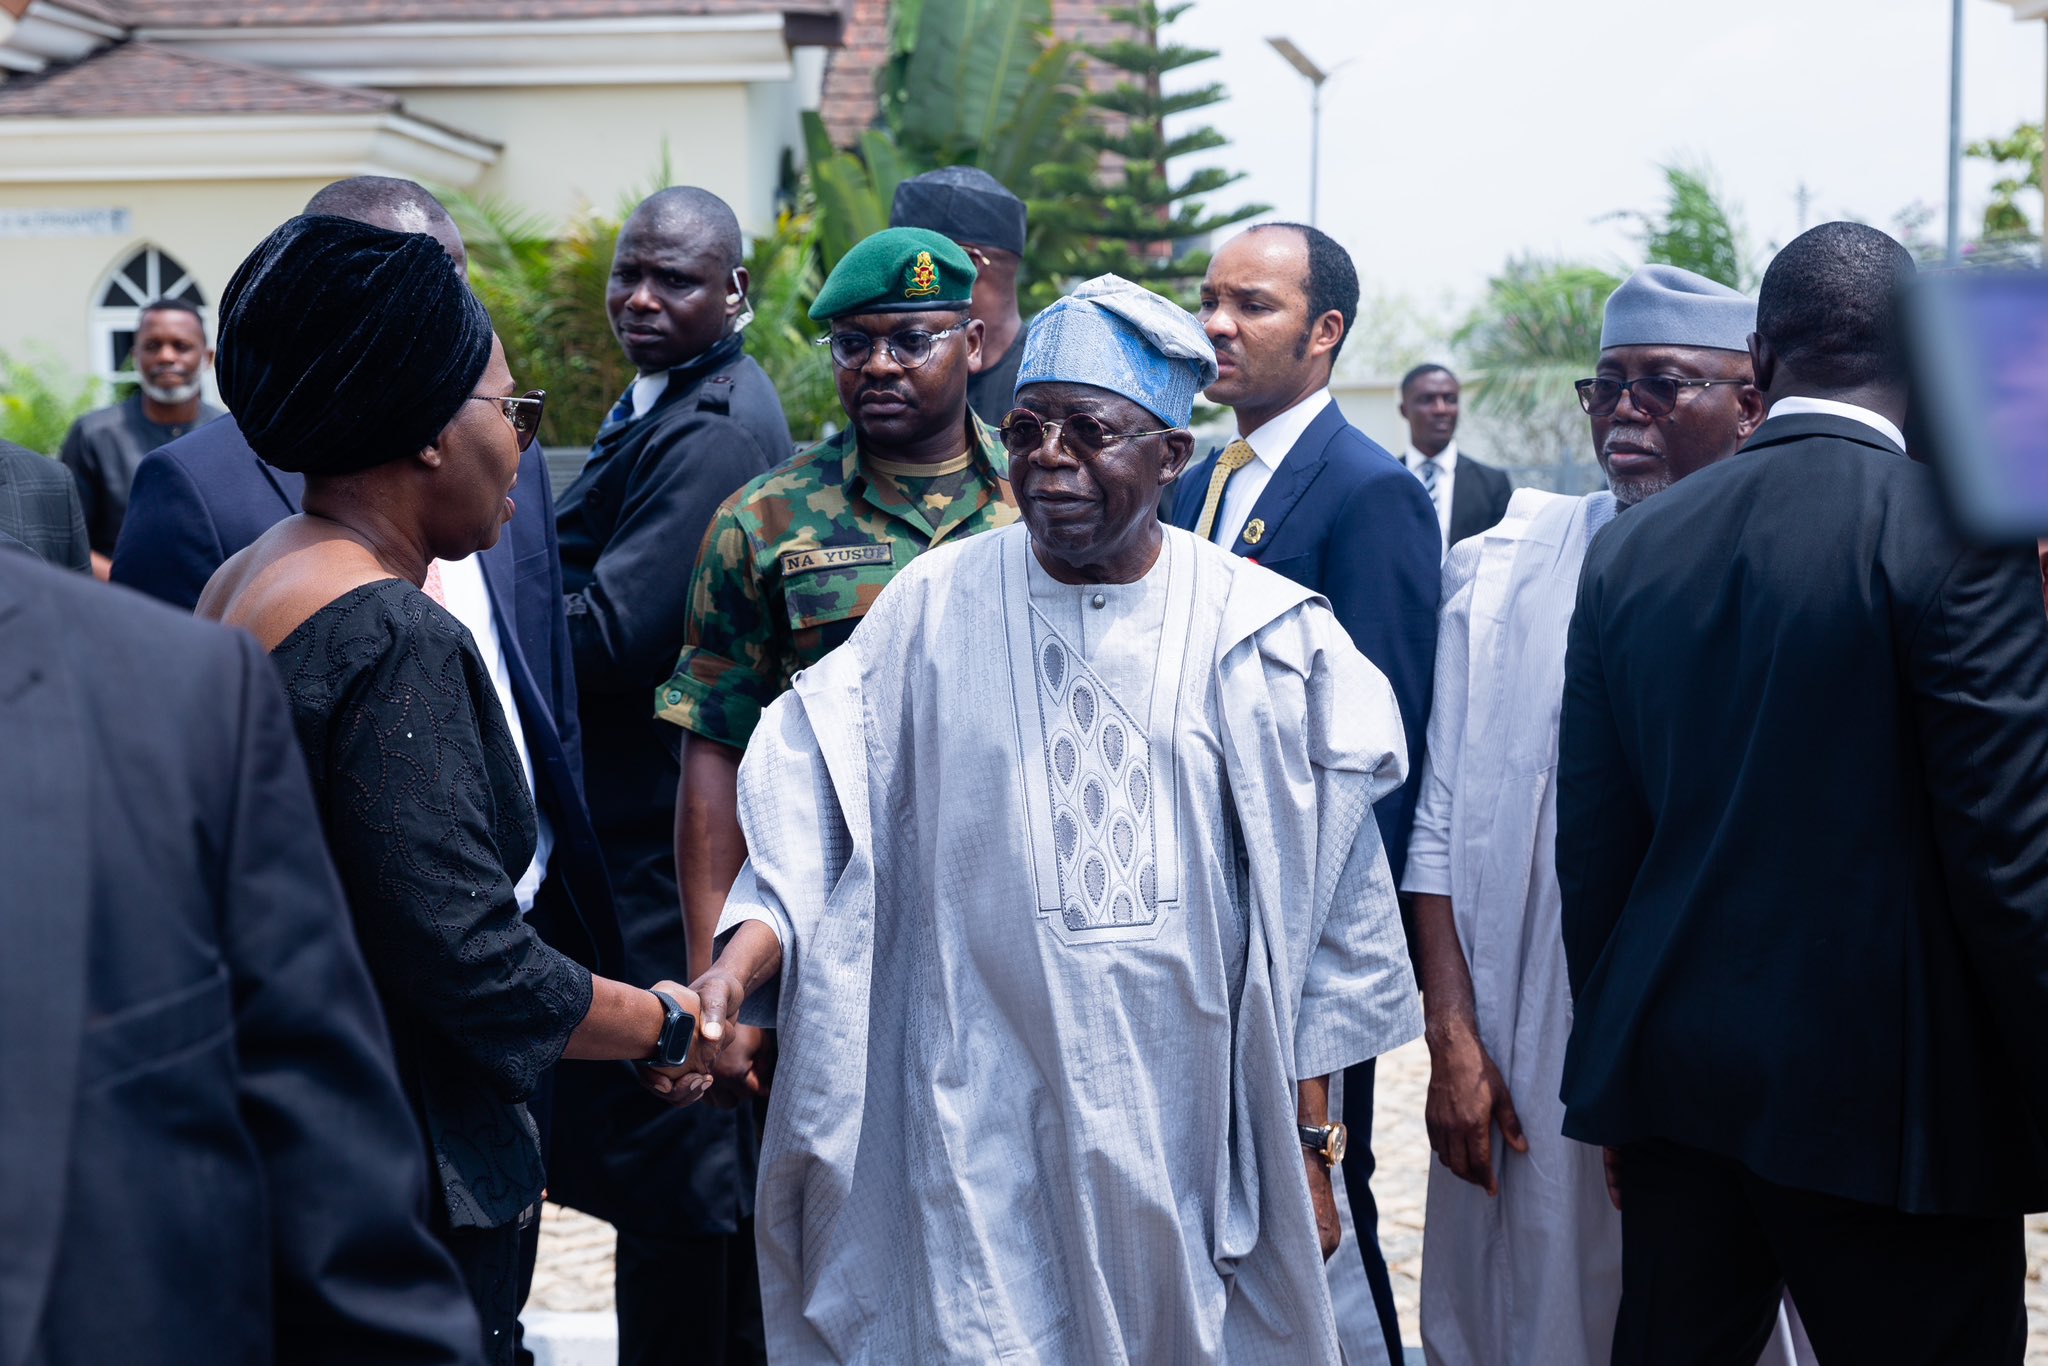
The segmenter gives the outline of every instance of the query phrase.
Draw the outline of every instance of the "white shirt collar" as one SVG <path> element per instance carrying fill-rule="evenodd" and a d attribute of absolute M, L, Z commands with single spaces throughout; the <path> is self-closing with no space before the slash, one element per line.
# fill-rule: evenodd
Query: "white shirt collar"
<path fill-rule="evenodd" d="M 1458 456 L 1456 442 L 1453 438 L 1435 458 L 1439 471 L 1447 473 L 1454 470 Z M 1430 458 L 1411 442 L 1405 449 L 1402 456 L 1403 461 L 1412 471 L 1419 470 L 1422 464 Z"/>
<path fill-rule="evenodd" d="M 1830 415 L 1858 422 L 1870 427 L 1897 445 L 1901 451 L 1906 450 L 1906 443 L 1901 429 L 1879 413 L 1862 406 L 1834 400 L 1799 396 L 1782 398 L 1774 403 L 1767 414 L 1767 418 L 1811 414 Z"/>
<path fill-rule="evenodd" d="M 664 394 L 670 377 L 668 370 L 651 374 L 643 374 L 636 379 L 631 388 L 634 420 L 644 416 Z"/>
<path fill-rule="evenodd" d="M 1270 470 L 1276 470 L 1288 453 L 1332 399 L 1330 389 L 1325 387 L 1310 395 L 1244 436 L 1259 462 Z"/>

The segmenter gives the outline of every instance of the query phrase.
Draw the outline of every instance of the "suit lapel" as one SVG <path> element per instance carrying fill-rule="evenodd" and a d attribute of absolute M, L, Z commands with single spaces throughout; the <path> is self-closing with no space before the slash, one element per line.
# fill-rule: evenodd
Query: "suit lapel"
<path fill-rule="evenodd" d="M 1449 529 L 1449 539 L 1453 541 L 1463 538 L 1473 530 L 1482 529 L 1473 527 L 1473 522 L 1485 514 L 1482 502 L 1484 495 L 1473 466 L 1461 457 L 1453 475 Z"/>
<path fill-rule="evenodd" d="M 1334 401 L 1329 402 L 1292 446 L 1256 500 L 1236 541 L 1230 547 L 1233 553 L 1257 558 L 1278 555 L 1274 549 L 1286 519 L 1324 469 L 1327 444 L 1347 423 Z"/>
<path fill-rule="evenodd" d="M 9 644 L 0 654 L 0 752 L 7 755 L 8 782 L 0 786 L 0 881 L 8 907 L 0 916 L 0 1157 L 10 1168 L 0 1187 L 0 1366 L 17 1366 L 27 1357 L 51 1274 L 62 1222 L 85 1006 L 87 942 L 92 914 L 89 781 L 94 768 L 86 751 L 84 718 L 54 626 L 27 598 L 21 578 L 0 564 L 0 634 Z"/>

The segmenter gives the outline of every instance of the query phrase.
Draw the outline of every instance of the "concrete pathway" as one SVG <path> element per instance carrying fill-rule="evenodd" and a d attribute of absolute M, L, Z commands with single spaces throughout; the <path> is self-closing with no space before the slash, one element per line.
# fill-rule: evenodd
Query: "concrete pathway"
<path fill-rule="evenodd" d="M 1419 1344 L 1418 1311 L 1428 1150 L 1422 1115 L 1428 1076 L 1427 1054 L 1419 1040 L 1382 1059 L 1377 1075 L 1374 1147 L 1379 1160 L 1374 1189 L 1381 1213 L 1380 1241 L 1390 1268 L 1405 1339 Z M 610 1226 L 570 1210 L 549 1204 L 543 1221 L 540 1260 L 527 1316 L 530 1334 L 546 1336 L 541 1345 L 555 1354 L 539 1356 L 540 1366 L 608 1366 L 615 1358 L 611 1286 L 613 1236 Z M 2031 1329 L 2026 1366 L 2048 1366 L 2048 1214 L 2027 1221 L 2027 1302 Z"/>

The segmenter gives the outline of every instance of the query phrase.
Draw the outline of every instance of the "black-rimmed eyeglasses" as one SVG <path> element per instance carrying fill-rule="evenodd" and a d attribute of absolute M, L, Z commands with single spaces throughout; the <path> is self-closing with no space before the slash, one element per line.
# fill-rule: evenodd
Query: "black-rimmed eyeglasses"
<path fill-rule="evenodd" d="M 966 325 L 962 322 L 936 332 L 919 329 L 908 329 L 881 337 L 853 331 L 837 332 L 818 340 L 816 344 L 829 347 L 833 361 L 842 369 L 857 370 L 864 367 L 877 344 L 883 346 L 894 363 L 905 369 L 918 369 L 930 359 L 939 341 L 963 330 Z"/>
<path fill-rule="evenodd" d="M 507 397 L 492 395 L 470 395 L 468 401 L 488 401 L 500 405 L 501 411 L 520 439 L 522 449 L 533 440 L 537 433 L 544 413 L 546 394 L 545 390 L 532 390 L 519 397 Z"/>
<path fill-rule="evenodd" d="M 1048 429 L 1054 432 L 1062 448 L 1077 459 L 1091 459 L 1109 444 L 1140 437 L 1165 434 L 1179 429 L 1173 427 L 1140 432 L 1112 432 L 1087 413 L 1074 413 L 1063 419 L 1048 421 L 1030 410 L 1019 408 L 1008 413 L 998 432 L 1006 450 L 1014 457 L 1028 456 L 1041 447 Z"/>
<path fill-rule="evenodd" d="M 1628 393 L 1634 406 L 1645 415 L 1654 418 L 1668 415 L 1676 408 L 1680 391 L 1689 388 L 1707 388 L 1719 385 L 1743 385 L 1750 381 L 1693 379 L 1664 375 L 1652 375 L 1625 381 L 1602 377 L 1577 380 L 1574 385 L 1583 410 L 1591 416 L 1607 417 L 1615 411 L 1624 392 Z"/>

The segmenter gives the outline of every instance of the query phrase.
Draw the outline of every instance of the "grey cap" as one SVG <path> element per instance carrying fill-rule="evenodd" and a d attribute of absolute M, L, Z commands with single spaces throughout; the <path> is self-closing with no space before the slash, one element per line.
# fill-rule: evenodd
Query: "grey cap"
<path fill-rule="evenodd" d="M 1757 301 L 1736 290 L 1692 272 L 1670 265 L 1645 265 L 1634 272 L 1606 301 L 1600 348 L 1637 345 L 1682 346 L 1746 352 L 1749 335 L 1756 330 Z"/>
<path fill-rule="evenodd" d="M 904 180 L 896 187 L 889 224 L 893 227 L 916 227 L 938 232 L 954 241 L 990 246 L 1022 256 L 1025 245 L 1027 216 L 1025 203 L 991 175 L 975 167 L 947 167 Z"/>

